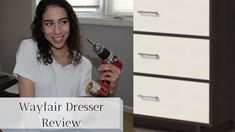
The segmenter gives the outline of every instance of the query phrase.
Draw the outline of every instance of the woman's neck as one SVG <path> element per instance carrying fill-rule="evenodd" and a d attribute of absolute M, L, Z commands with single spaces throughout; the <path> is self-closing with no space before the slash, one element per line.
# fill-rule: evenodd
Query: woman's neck
<path fill-rule="evenodd" d="M 57 49 L 53 47 L 51 49 L 54 57 L 65 57 L 66 56 L 67 58 L 68 54 L 68 50 L 67 46 L 62 47 L 64 48 L 58 49 Z"/>
<path fill-rule="evenodd" d="M 55 49 L 57 48 L 52 47 L 52 49 L 51 49 L 53 53 L 53 56 L 56 62 L 62 66 L 65 66 L 69 64 L 68 58 L 68 54 L 69 55 L 67 46 L 64 46 L 64 47 L 60 49 Z"/>

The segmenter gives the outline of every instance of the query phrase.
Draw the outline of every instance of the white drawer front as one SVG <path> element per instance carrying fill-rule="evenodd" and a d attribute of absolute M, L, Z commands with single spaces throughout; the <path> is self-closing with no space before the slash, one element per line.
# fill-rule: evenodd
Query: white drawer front
<path fill-rule="evenodd" d="M 134 72 L 138 72 L 145 73 L 165 75 L 174 76 L 193 78 L 204 79 L 209 79 L 209 40 L 201 39 L 192 39 L 186 38 L 168 37 L 148 35 L 144 35 L 134 34 Z"/>
<path fill-rule="evenodd" d="M 209 123 L 209 83 L 200 83 L 196 82 L 182 81 L 166 79 L 154 78 L 148 77 L 134 76 L 134 113 L 137 114 L 166 118 L 182 120 L 189 121 L 205 123 Z M 157 99 L 155 99 L 158 98 L 158 102 Z"/>
<path fill-rule="evenodd" d="M 157 32 L 170 33 L 183 34 L 198 35 L 209 36 L 209 0 L 135 0 L 134 3 L 134 30 L 137 31 L 144 31 Z M 153 13 L 145 13 L 147 12 L 155 12 Z"/>

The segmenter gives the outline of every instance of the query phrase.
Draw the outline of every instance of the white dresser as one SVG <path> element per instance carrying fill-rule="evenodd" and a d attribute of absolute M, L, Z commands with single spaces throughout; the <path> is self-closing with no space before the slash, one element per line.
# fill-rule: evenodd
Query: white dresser
<path fill-rule="evenodd" d="M 177 129 L 177 124 L 194 127 L 195 126 L 196 131 L 213 131 L 224 125 L 231 123 L 234 116 L 235 94 L 235 76 L 233 72 L 235 68 L 235 45 L 234 41 L 235 35 L 235 28 L 231 29 L 233 19 L 232 16 L 235 17 L 235 13 L 230 13 L 233 9 L 234 2 L 230 0 L 141 0 L 134 0 L 134 50 L 133 54 L 134 60 L 134 103 L 135 125 L 157 126 L 163 122 L 173 124 L 174 128 Z M 167 127 L 167 125 L 159 127 Z"/>

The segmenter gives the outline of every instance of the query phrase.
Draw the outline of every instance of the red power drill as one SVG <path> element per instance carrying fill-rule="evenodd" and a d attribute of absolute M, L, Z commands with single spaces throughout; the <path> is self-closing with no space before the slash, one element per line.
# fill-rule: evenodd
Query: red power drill
<path fill-rule="evenodd" d="M 88 39 L 87 40 L 88 42 L 93 45 L 93 49 L 96 54 L 102 59 L 102 64 L 112 64 L 119 68 L 121 71 L 122 67 L 122 63 L 117 58 L 117 56 L 108 50 L 103 46 L 100 44 L 95 43 L 92 41 Z M 91 94 L 93 96 L 103 97 L 107 97 L 111 95 L 114 91 L 111 89 L 110 88 L 110 82 L 108 81 L 101 81 L 100 83 L 94 82 L 96 81 L 91 81 L 86 87 L 87 90 L 89 94 Z"/>

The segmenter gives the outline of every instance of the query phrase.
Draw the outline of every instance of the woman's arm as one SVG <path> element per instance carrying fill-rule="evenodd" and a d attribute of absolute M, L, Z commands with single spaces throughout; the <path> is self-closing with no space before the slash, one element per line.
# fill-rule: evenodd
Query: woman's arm
<path fill-rule="evenodd" d="M 18 76 L 18 80 L 19 86 L 20 97 L 35 97 L 35 83 L 32 81 L 28 79 L 21 76 Z"/>

